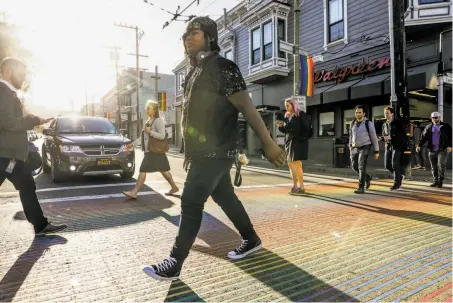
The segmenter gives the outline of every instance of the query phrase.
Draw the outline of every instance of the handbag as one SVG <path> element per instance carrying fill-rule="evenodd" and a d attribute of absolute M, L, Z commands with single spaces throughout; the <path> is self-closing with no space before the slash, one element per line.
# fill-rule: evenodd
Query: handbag
<path fill-rule="evenodd" d="M 148 151 L 156 153 L 164 153 L 168 152 L 169 148 L 169 143 L 167 138 L 168 134 L 166 134 L 164 139 L 157 139 L 151 136 L 149 136 L 148 145 Z M 154 119 L 154 120 L 150 126 L 151 127 L 156 119 Z"/>

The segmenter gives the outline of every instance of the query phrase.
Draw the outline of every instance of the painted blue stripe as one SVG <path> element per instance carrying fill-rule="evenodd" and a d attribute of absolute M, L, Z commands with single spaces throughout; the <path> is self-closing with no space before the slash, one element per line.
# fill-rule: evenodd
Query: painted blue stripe
<path fill-rule="evenodd" d="M 340 287 L 347 285 L 363 278 L 365 278 L 373 274 L 394 266 L 398 264 L 414 258 L 418 256 L 434 250 L 440 248 L 451 246 L 451 243 L 446 243 L 441 245 L 418 252 L 407 257 L 396 261 L 389 264 L 383 267 L 376 269 L 365 274 L 349 280 L 324 290 L 322 292 L 316 293 L 312 295 L 299 300 L 296 302 L 304 302 L 311 301 L 311 298 L 312 299 L 327 293 Z"/>
<path fill-rule="evenodd" d="M 301 70 L 300 71 L 300 95 L 304 96 L 306 95 L 307 87 L 307 75 L 306 77 L 307 71 L 307 63 L 306 56 L 302 55 L 300 55 Z"/>
<path fill-rule="evenodd" d="M 451 248 L 449 248 L 442 251 L 426 256 L 421 259 L 416 260 L 401 267 L 397 268 L 382 275 L 376 277 L 363 283 L 362 283 L 344 291 L 344 293 L 349 293 L 353 291 L 369 284 L 380 280 L 394 273 L 402 270 L 413 265 L 437 255 L 441 254 L 447 251 L 451 250 Z M 336 295 L 331 297 L 327 299 L 325 300 L 329 302 L 335 301 L 333 300 L 341 295 L 342 294 L 338 294 Z M 429 263 L 436 263 L 443 259 L 441 259 L 437 259 Z M 451 256 L 447 256 L 443 258 L 444 259 L 449 257 Z M 416 272 L 420 269 L 415 269 Z"/>
<path fill-rule="evenodd" d="M 403 299 L 405 299 L 421 291 L 422 290 L 427 288 L 437 283 L 438 282 L 448 278 L 451 277 L 451 273 L 448 273 L 430 282 L 425 284 L 410 292 L 403 296 L 398 298 L 394 301 L 392 302 L 399 302 Z"/>
<path fill-rule="evenodd" d="M 439 267 L 430 271 L 427 273 L 399 286 L 379 296 L 372 301 L 370 302 L 375 302 L 379 301 L 388 296 L 398 291 L 399 290 L 403 289 L 411 284 L 419 281 L 441 270 L 451 266 L 450 262 L 449 262 Z M 410 274 L 409 272 L 408 274 L 402 275 L 401 278 Z M 451 259 L 450 255 L 447 259 L 451 260 Z M 451 275 L 451 273 L 448 274 Z"/>

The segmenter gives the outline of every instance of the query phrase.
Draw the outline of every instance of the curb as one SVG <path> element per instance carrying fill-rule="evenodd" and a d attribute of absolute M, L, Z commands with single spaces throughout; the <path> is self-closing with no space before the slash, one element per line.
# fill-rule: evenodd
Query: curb
<path fill-rule="evenodd" d="M 246 171 L 251 171 L 258 172 L 269 175 L 279 175 L 286 178 L 286 174 L 290 179 L 289 167 L 285 164 L 281 169 L 274 168 L 269 164 L 262 165 L 259 161 L 255 161 L 252 157 L 250 160 L 250 164 L 245 167 L 241 168 Z M 304 174 L 323 174 L 331 176 L 336 176 L 353 178 L 357 177 L 351 168 L 336 168 L 318 167 L 314 166 L 304 165 Z M 392 179 L 394 176 L 387 172 L 375 172 L 370 169 L 369 173 L 371 174 L 373 178 L 382 179 Z M 429 176 L 412 176 L 405 179 L 408 181 L 418 181 L 431 182 L 433 177 Z M 185 157 L 178 151 L 170 150 L 167 154 L 174 157 L 181 158 Z M 444 179 L 450 181 L 453 179 L 449 176 Z M 337 171 L 338 169 L 342 169 L 342 171 Z M 267 170 L 272 168 L 272 171 Z"/>

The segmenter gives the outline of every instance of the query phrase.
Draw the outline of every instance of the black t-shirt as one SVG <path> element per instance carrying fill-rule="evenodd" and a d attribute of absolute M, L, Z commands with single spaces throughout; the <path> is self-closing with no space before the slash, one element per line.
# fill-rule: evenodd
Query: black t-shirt
<path fill-rule="evenodd" d="M 235 63 L 214 53 L 210 53 L 195 66 L 187 76 L 184 86 L 183 118 L 182 122 L 185 154 L 188 158 L 200 157 L 219 158 L 231 158 L 235 156 L 237 140 L 238 120 L 238 110 L 228 101 L 227 97 L 236 93 L 247 89 L 245 82 L 241 74 L 239 69 Z"/>

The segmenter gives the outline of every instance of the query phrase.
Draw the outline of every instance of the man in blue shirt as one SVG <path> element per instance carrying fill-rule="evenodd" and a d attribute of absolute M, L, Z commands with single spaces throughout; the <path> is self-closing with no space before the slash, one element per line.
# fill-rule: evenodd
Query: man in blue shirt
<path fill-rule="evenodd" d="M 422 145 L 428 142 L 429 156 L 434 182 L 429 186 L 434 187 L 442 188 L 447 161 L 449 153 L 452 151 L 452 130 L 450 125 L 441 121 L 439 112 L 433 112 L 431 115 L 432 123 L 426 126 L 423 132 L 419 143 L 416 148 L 417 152 L 419 152 Z"/>

